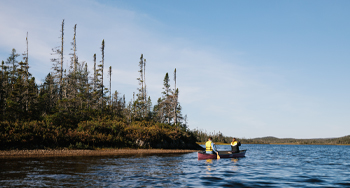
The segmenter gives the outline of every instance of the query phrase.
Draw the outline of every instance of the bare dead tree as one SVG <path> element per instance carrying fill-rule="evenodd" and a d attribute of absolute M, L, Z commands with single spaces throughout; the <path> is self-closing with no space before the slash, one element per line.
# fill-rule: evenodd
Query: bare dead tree
<path fill-rule="evenodd" d="M 24 95 L 25 105 L 25 110 L 28 111 L 28 103 L 29 98 L 28 93 L 29 95 L 29 87 L 28 89 L 29 82 L 28 84 L 29 73 L 28 68 L 29 70 L 28 57 L 28 33 L 27 31 L 26 38 L 26 51 L 22 54 L 23 56 L 24 64 L 23 62 L 24 68 L 24 81 L 25 91 Z"/>
<path fill-rule="evenodd" d="M 173 97 L 173 101 L 174 105 L 173 103 L 174 110 L 173 108 L 174 116 L 173 114 L 174 118 L 174 124 L 177 125 L 177 109 L 178 101 L 177 103 L 178 99 L 178 89 L 176 87 L 176 69 L 175 67 L 174 74 L 174 80 L 175 84 Z"/>
<path fill-rule="evenodd" d="M 77 24 L 75 24 L 74 29 L 74 35 L 72 44 L 73 46 L 73 59 L 74 73 L 76 73 L 77 69 L 77 64 L 76 49 L 76 28 Z"/>
<path fill-rule="evenodd" d="M 61 25 L 61 50 L 59 51 L 60 53 L 60 66 L 59 83 L 59 98 L 62 99 L 62 87 L 63 83 L 62 85 L 63 77 L 63 54 L 64 38 L 64 18 Z"/>
<path fill-rule="evenodd" d="M 52 74 L 49 75 L 52 76 L 52 78 L 53 82 L 51 82 L 49 83 L 53 86 L 50 88 L 55 88 L 55 90 L 50 97 L 52 97 L 53 104 L 56 104 L 57 101 L 61 99 L 62 99 L 63 79 L 63 53 L 64 35 L 64 18 L 61 25 L 60 37 L 59 37 L 61 40 L 61 46 L 56 47 L 52 49 L 52 52 L 54 52 L 50 55 L 58 55 L 50 60 L 53 62 L 53 66 L 52 69 L 54 70 Z M 56 91 L 57 88 L 57 93 Z"/>
<path fill-rule="evenodd" d="M 96 66 L 96 55 L 95 53 L 93 57 L 94 61 L 93 59 L 94 63 L 94 70 L 93 85 L 93 89 L 95 92 L 96 88 L 96 81 L 97 77 Z"/>
<path fill-rule="evenodd" d="M 147 97 L 146 82 L 146 59 L 144 59 L 144 63 L 143 68 L 144 68 L 143 73 L 144 79 L 143 77 L 144 87 L 144 99 L 146 107 L 145 108 L 144 117 L 146 117 L 148 113 L 149 106 L 148 105 Z"/>
<path fill-rule="evenodd" d="M 112 106 L 112 99 L 111 90 L 112 92 L 111 87 L 111 78 L 112 72 L 112 68 L 110 65 L 108 73 L 109 75 L 110 80 L 109 81 L 109 94 L 110 102 L 109 102 Z"/>

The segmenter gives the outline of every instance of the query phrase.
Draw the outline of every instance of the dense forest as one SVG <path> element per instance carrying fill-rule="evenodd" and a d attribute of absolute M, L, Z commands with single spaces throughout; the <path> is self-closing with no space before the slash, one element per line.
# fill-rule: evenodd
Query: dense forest
<path fill-rule="evenodd" d="M 174 87 L 170 87 L 170 75 L 166 73 L 163 82 L 163 91 L 154 106 L 147 92 L 146 77 L 146 59 L 141 55 L 138 63 L 139 69 L 138 87 L 131 101 L 127 102 L 125 96 L 116 91 L 112 92 L 111 83 L 112 67 L 105 68 L 105 43 L 103 39 L 100 48 L 101 58 L 98 62 L 95 54 L 90 55 L 94 65 L 92 74 L 89 71 L 87 62 L 78 61 L 76 37 L 76 24 L 74 28 L 74 34 L 69 55 L 70 67 L 64 67 L 64 59 L 68 59 L 64 55 L 64 19 L 60 29 L 60 46 L 52 48 L 52 71 L 47 74 L 43 83 L 38 85 L 35 79 L 30 72 L 28 41 L 28 32 L 26 39 L 26 50 L 21 56 L 13 48 L 6 61 L 1 61 L 0 80 L 0 149 L 71 148 L 122 147 L 139 148 L 198 148 L 194 135 L 187 127 L 187 116 L 183 116 L 181 112 L 182 108 L 178 100 L 179 90 L 176 86 L 176 68 L 174 72 Z M 107 80 L 103 75 L 108 75 Z M 22 61 L 18 60 L 22 55 Z"/>
<path fill-rule="evenodd" d="M 346 145 L 350 144 L 350 135 L 338 138 L 329 138 L 309 139 L 305 139 L 283 138 L 269 137 L 255 138 L 235 138 L 238 139 L 243 144 L 294 144 L 315 145 Z M 203 130 L 197 129 L 192 130 L 192 132 L 195 136 L 197 141 L 203 144 L 205 141 L 206 143 L 208 136 L 212 137 L 214 142 L 216 142 L 220 144 L 230 144 L 233 138 L 232 136 L 225 136 L 220 132 L 214 133 L 216 132 L 209 132 L 209 133 Z"/>

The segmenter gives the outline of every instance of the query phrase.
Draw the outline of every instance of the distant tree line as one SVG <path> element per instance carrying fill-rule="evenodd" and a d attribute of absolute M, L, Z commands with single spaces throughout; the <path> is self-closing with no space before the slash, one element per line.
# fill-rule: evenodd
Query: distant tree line
<path fill-rule="evenodd" d="M 346 136 L 337 138 L 332 138 L 310 139 L 305 139 L 283 138 L 270 137 L 254 138 L 235 138 L 238 139 L 243 144 L 293 144 L 314 145 L 340 145 L 344 144 L 346 145 L 350 144 L 350 135 Z M 192 130 L 192 132 L 197 141 L 203 143 L 207 141 L 208 137 L 212 137 L 214 142 L 221 143 L 226 144 L 224 143 L 230 144 L 233 138 L 232 136 L 224 136 L 220 131 L 216 133 L 215 132 L 208 132 L 204 130 L 201 130 L 197 128 L 197 129 Z"/>
<path fill-rule="evenodd" d="M 195 137 L 198 143 L 199 142 L 206 142 L 210 136 L 211 137 L 213 142 L 230 143 L 232 141 L 232 137 L 228 137 L 223 135 L 220 131 L 216 133 L 214 132 L 208 132 L 205 130 L 200 129 L 196 128 L 196 129 L 191 130 Z"/>
<path fill-rule="evenodd" d="M 266 137 L 250 139 L 242 139 L 242 143 L 251 144 L 289 144 L 294 145 L 292 144 L 311 145 L 342 145 L 342 144 L 346 145 L 350 144 L 350 135 L 346 136 L 337 138 L 329 138 L 309 139 L 302 139 L 286 138 Z"/>
<path fill-rule="evenodd" d="M 89 134 L 93 135 L 104 134 L 119 137 L 123 141 L 119 143 L 105 140 L 103 145 L 126 146 L 132 147 L 137 137 L 137 128 L 129 134 L 128 141 L 123 136 L 129 130 L 131 125 L 137 125 L 141 129 L 153 126 L 155 132 L 160 131 L 165 128 L 170 130 L 164 132 L 167 138 L 176 138 L 177 133 L 185 135 L 186 139 L 194 141 L 187 127 L 186 115 L 184 118 L 181 112 L 182 108 L 178 100 L 179 90 L 176 86 L 176 68 L 174 72 L 174 87 L 170 87 L 170 76 L 166 73 L 163 82 L 163 91 L 154 106 L 147 92 L 146 77 L 146 61 L 142 53 L 139 62 L 139 75 L 137 79 L 139 86 L 131 101 L 127 102 L 125 96 L 116 91 L 112 92 L 112 66 L 107 69 L 109 80 L 109 87 L 105 87 L 105 43 L 103 39 L 100 47 L 101 59 L 98 64 L 95 53 L 91 56 L 94 64 L 93 73 L 89 72 L 87 63 L 78 59 L 77 51 L 76 32 L 77 27 L 75 23 L 73 39 L 71 43 L 70 66 L 64 68 L 64 19 L 61 24 L 60 37 L 60 46 L 52 48 L 52 72 L 48 73 L 43 83 L 38 86 L 29 70 L 28 32 L 26 39 L 26 51 L 22 54 L 23 60 L 19 61 L 20 55 L 13 48 L 7 60 L 1 62 L 0 73 L 0 143 L 16 146 L 30 141 L 37 140 L 39 146 L 45 144 L 43 139 L 35 136 L 33 132 L 36 126 L 42 127 L 40 134 L 45 137 L 45 129 L 50 130 L 53 135 L 47 137 L 52 138 L 50 147 L 65 147 L 70 141 L 84 144 L 89 146 L 95 138 L 87 141 L 73 137 L 67 139 L 59 144 L 56 139 L 61 139 L 64 134 L 70 132 L 84 132 L 90 121 L 94 121 Z M 123 122 L 123 131 L 119 131 L 109 128 L 111 132 L 99 131 L 96 126 L 105 127 L 104 123 L 109 121 Z M 136 123 L 138 122 L 151 122 L 149 123 Z M 30 134 L 27 138 L 24 134 Z M 147 143 L 151 147 L 153 143 Z M 150 134 L 144 137 L 148 138 Z"/>

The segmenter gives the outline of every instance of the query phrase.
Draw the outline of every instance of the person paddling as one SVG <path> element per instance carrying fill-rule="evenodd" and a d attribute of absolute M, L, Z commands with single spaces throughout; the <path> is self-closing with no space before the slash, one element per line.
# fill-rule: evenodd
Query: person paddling
<path fill-rule="evenodd" d="M 218 152 L 215 145 L 212 141 L 212 137 L 209 137 L 208 140 L 205 145 L 206 145 L 206 153 L 209 154 L 217 154 L 218 156 Z"/>
<path fill-rule="evenodd" d="M 231 143 L 231 147 L 232 153 L 239 153 L 239 146 L 242 144 L 235 139 L 237 138 L 233 138 L 232 142 Z"/>

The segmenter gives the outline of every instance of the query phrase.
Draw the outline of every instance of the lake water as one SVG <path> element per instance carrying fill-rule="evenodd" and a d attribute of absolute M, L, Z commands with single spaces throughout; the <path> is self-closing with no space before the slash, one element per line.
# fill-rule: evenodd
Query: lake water
<path fill-rule="evenodd" d="M 93 187 L 97 186 L 102 187 L 350 187 L 350 146 L 283 145 L 242 145 L 240 149 L 247 149 L 246 157 L 237 159 L 203 160 L 197 160 L 197 153 L 164 155 L 103 156 L 99 157 L 63 157 L 16 159 L 0 159 L 0 187 L 20 187 L 27 186 L 50 187 L 54 186 Z M 227 150 L 230 146 L 218 146 L 218 150 Z"/>

